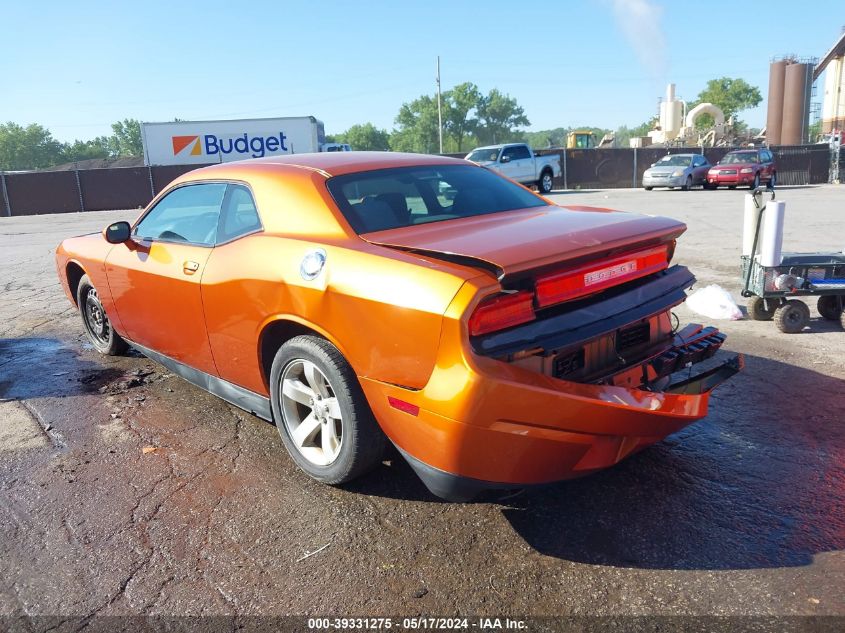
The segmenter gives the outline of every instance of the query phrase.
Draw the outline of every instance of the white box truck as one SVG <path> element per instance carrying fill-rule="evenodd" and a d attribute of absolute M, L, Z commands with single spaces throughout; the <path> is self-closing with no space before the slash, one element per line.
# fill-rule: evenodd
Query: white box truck
<path fill-rule="evenodd" d="M 141 128 L 145 165 L 173 165 L 217 163 L 275 155 L 327 151 L 339 151 L 336 144 L 326 144 L 323 123 L 312 116 L 297 117 L 203 121 L 184 121 L 153 123 L 143 122 Z M 340 151 L 348 149 L 348 144 Z"/>

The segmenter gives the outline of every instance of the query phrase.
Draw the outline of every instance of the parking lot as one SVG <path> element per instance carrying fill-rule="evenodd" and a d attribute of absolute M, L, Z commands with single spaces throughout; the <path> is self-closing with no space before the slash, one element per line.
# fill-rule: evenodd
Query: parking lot
<path fill-rule="evenodd" d="M 390 453 L 379 470 L 341 489 L 319 485 L 294 468 L 274 427 L 194 387 L 138 354 L 118 359 L 100 357 L 85 340 L 81 322 L 59 287 L 51 256 L 63 237 L 95 230 L 138 212 L 113 211 L 0 219 L 0 271 L 4 288 L 0 305 L 0 615 L 228 614 L 233 615 L 330 614 L 336 615 L 487 614 L 510 615 L 845 615 L 845 336 L 838 323 L 820 320 L 813 302 L 811 328 L 798 335 L 781 334 L 772 323 L 744 321 L 715 323 L 729 336 L 721 354 L 744 352 L 747 369 L 714 392 L 710 417 L 608 471 L 556 486 L 488 497 L 474 504 L 448 504 L 431 496 L 400 457 Z M 553 193 L 554 201 L 669 215 L 689 224 L 674 257 L 697 273 L 700 285 L 719 283 L 738 297 L 743 191 L 644 191 L 631 189 Z M 845 246 L 845 200 L 841 186 L 784 187 L 778 196 L 787 202 L 785 251 L 842 250 Z M 701 321 L 684 307 L 677 310 L 682 322 Z"/>

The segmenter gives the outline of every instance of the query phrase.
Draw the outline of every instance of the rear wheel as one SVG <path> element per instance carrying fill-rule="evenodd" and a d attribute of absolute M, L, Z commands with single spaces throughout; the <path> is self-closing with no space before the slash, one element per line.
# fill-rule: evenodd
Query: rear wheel
<path fill-rule="evenodd" d="M 550 170 L 545 170 L 541 175 L 540 179 L 538 182 L 538 188 L 540 193 L 547 194 L 551 192 L 553 187 L 553 176 Z"/>
<path fill-rule="evenodd" d="M 817 310 L 824 319 L 835 321 L 839 320 L 843 311 L 843 297 L 841 297 L 832 295 L 820 296 L 817 303 Z"/>
<path fill-rule="evenodd" d="M 270 380 L 273 417 L 286 448 L 297 465 L 312 478 L 327 484 L 341 484 L 356 478 L 378 464 L 384 451 L 386 439 L 375 419 L 352 369 L 339 350 L 326 340 L 315 336 L 297 336 L 285 343 L 277 352 L 272 365 Z"/>
<path fill-rule="evenodd" d="M 776 309 L 774 316 L 775 324 L 779 330 L 785 333 L 797 333 L 802 331 L 809 322 L 810 316 L 810 311 L 806 304 L 801 301 L 796 299 L 792 299 L 787 301 Z"/>
<path fill-rule="evenodd" d="M 112 327 L 108 317 L 96 291 L 88 275 L 83 275 L 79 282 L 77 290 L 77 303 L 88 338 L 97 351 L 105 355 L 121 355 L 128 349 L 128 345 Z"/>
<path fill-rule="evenodd" d="M 643 188 L 647 191 L 652 191 L 653 189 L 654 188 L 650 186 L 646 186 Z"/>
<path fill-rule="evenodd" d="M 761 297 L 754 296 L 749 298 L 747 304 L 748 317 L 756 321 L 769 321 L 773 318 L 776 308 L 776 306 L 767 307 L 767 301 Z"/>

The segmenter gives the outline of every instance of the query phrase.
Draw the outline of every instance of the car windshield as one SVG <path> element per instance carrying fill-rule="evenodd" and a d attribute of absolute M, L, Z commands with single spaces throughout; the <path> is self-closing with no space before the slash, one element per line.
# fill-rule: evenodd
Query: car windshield
<path fill-rule="evenodd" d="M 343 214 L 358 234 L 414 225 L 526 208 L 548 206 L 544 200 L 522 187 L 483 168 L 467 165 L 446 165 L 434 167 L 403 167 L 348 174 L 334 177 L 327 181 L 328 189 Z"/>
<path fill-rule="evenodd" d="M 758 157 L 756 152 L 743 152 L 739 153 L 730 153 L 724 156 L 718 164 L 731 164 L 754 163 L 758 163 Z"/>
<path fill-rule="evenodd" d="M 687 155 L 668 155 L 663 157 L 657 162 L 655 166 L 690 166 L 692 158 Z"/>
<path fill-rule="evenodd" d="M 499 148 L 488 149 L 477 149 L 470 153 L 466 158 L 471 161 L 476 162 L 483 162 L 496 161 L 499 153 Z"/>

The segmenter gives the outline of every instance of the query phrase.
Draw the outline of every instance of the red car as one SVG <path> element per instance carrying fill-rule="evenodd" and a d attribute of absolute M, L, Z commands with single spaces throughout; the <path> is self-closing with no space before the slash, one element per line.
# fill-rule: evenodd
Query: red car
<path fill-rule="evenodd" d="M 760 148 L 759 149 L 735 150 L 728 153 L 715 165 L 708 172 L 705 187 L 712 190 L 720 186 L 726 186 L 732 189 L 740 185 L 748 186 L 753 189 L 764 183 L 770 183 L 774 186 L 777 170 L 771 150 Z"/>

